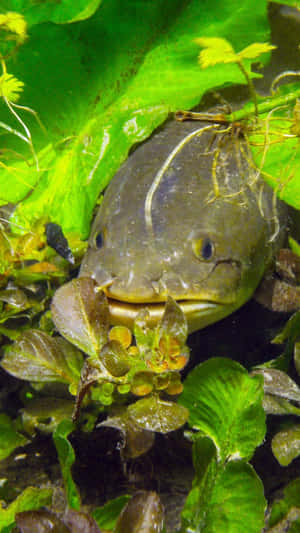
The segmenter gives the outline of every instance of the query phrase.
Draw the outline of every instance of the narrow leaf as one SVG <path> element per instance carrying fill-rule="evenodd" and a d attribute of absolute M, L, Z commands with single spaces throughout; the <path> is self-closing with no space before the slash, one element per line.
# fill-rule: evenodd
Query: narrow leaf
<path fill-rule="evenodd" d="M 53 434 L 53 438 L 57 451 L 62 473 L 68 504 L 72 509 L 79 510 L 80 508 L 80 496 L 72 477 L 71 472 L 71 468 L 75 460 L 75 454 L 71 444 L 67 437 L 74 429 L 73 423 L 69 420 L 65 420 L 60 423 Z"/>

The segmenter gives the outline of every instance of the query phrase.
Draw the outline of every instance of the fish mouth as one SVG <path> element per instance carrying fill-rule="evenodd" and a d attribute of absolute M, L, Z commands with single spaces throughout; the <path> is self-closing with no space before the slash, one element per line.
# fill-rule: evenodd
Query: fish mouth
<path fill-rule="evenodd" d="M 194 300 L 176 300 L 187 318 L 189 333 L 203 328 L 212 323 L 217 321 L 231 313 L 237 306 L 227 303 L 223 303 L 201 300 Z M 135 319 L 140 311 L 146 309 L 149 314 L 148 326 L 152 327 L 156 325 L 162 317 L 165 309 L 165 302 L 151 303 L 134 303 L 116 300 L 108 298 L 111 320 L 113 324 L 121 324 L 125 325 L 131 329 L 133 329 Z"/>

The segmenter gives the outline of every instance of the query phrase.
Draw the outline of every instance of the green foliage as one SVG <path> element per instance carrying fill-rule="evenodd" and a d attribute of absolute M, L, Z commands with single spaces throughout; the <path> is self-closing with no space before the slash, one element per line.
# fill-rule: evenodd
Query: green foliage
<path fill-rule="evenodd" d="M 283 429 L 276 434 L 272 440 L 272 450 L 274 455 L 278 461 L 282 466 L 288 466 L 292 461 L 294 459 L 300 455 L 300 425 L 293 424 L 285 429 Z"/>
<path fill-rule="evenodd" d="M 131 498 L 129 495 L 123 495 L 119 497 L 111 500 L 104 505 L 95 509 L 92 514 L 93 517 L 96 521 L 99 527 L 105 530 L 113 530 L 115 526 L 118 517 L 121 511 L 126 504 Z"/>
<path fill-rule="evenodd" d="M 36 109 L 46 129 L 46 133 L 28 116 L 27 124 L 30 130 L 38 162 L 38 169 L 27 144 L 14 135 L 6 134 L 6 150 L 14 149 L 25 161 L 18 158 L 11 152 L 0 175 L 1 203 L 22 201 L 12 220 L 22 227 L 31 228 L 33 221 L 46 213 L 52 220 L 61 224 L 65 232 L 76 231 L 83 237 L 87 236 L 93 208 L 99 195 L 127 155 L 132 145 L 145 139 L 173 110 L 195 106 L 207 89 L 230 83 L 243 83 L 243 76 L 234 65 L 218 65 L 209 71 L 201 71 L 197 65 L 197 47 L 193 39 L 200 36 L 229 38 L 233 46 L 244 47 L 255 41 L 264 40 L 268 37 L 266 2 L 246 0 L 241 7 L 239 0 L 228 0 L 217 5 L 212 3 L 203 5 L 196 0 L 191 0 L 184 5 L 178 0 L 161 0 L 157 3 L 139 2 L 132 6 L 118 0 L 103 3 L 93 17 L 71 25 L 37 24 L 31 27 L 30 38 L 22 47 L 11 68 L 15 76 L 26 84 L 21 102 Z M 45 20 L 44 11 L 64 15 L 67 1 L 54 6 L 52 2 L 43 2 L 24 12 L 30 26 L 35 9 L 35 20 Z M 15 119 L 4 110 L 3 117 L 8 125 L 15 129 Z M 15 2 L 6 2 L 7 9 L 13 10 Z M 78 14 L 73 13 L 64 20 L 73 20 Z"/>
<path fill-rule="evenodd" d="M 50 505 L 52 496 L 52 489 L 39 488 L 27 487 L 8 507 L 0 509 L 0 531 L 4 533 L 5 528 L 13 525 L 14 521 L 15 514 L 19 512 L 30 510 L 38 509 L 46 505 Z M 12 529 L 8 529 L 5 531 L 9 531 Z"/>
<path fill-rule="evenodd" d="M 73 423 L 69 420 L 64 420 L 58 425 L 53 434 L 53 438 L 57 451 L 62 473 L 68 504 L 72 509 L 79 510 L 80 508 L 80 496 L 71 475 L 71 468 L 75 460 L 75 454 L 71 444 L 67 437 L 74 429 Z"/>
<path fill-rule="evenodd" d="M 206 68 L 218 64 L 234 63 L 238 64 L 245 59 L 257 59 L 261 54 L 269 52 L 276 47 L 267 43 L 254 43 L 248 46 L 239 52 L 235 52 L 233 47 L 226 39 L 218 38 L 208 38 L 204 37 L 195 39 L 195 43 L 205 48 L 200 53 L 198 59 L 202 68 Z"/>
<path fill-rule="evenodd" d="M 290 482 L 283 490 L 283 494 L 280 499 L 276 499 L 272 506 L 271 512 L 268 524 L 270 528 L 280 524 L 282 528 L 285 524 L 288 528 L 288 525 L 295 521 L 299 528 L 300 522 L 299 510 L 300 506 L 300 478 L 296 478 L 296 479 Z M 298 509 L 298 517 L 292 512 Z"/>
<path fill-rule="evenodd" d="M 44 0 L 41 2 L 36 2 L 33 0 L 3 0 L 1 3 L 1 8 L 5 10 L 16 11 L 24 13 L 29 27 L 47 21 L 61 24 L 74 22 L 88 18 L 93 14 L 101 3 L 101 0 L 76 0 L 76 2 L 71 2 L 68 0 L 62 0 L 59 2 L 53 2 L 53 0 Z"/>
<path fill-rule="evenodd" d="M 237 363 L 229 359 L 211 358 L 194 369 L 186 379 L 184 389 L 179 402 L 189 409 L 190 413 L 189 420 L 191 427 L 198 429 L 211 438 L 215 444 L 218 454 L 223 461 L 234 457 L 249 460 L 257 446 L 262 442 L 265 432 L 265 417 L 262 405 L 263 393 L 262 380 L 259 376 L 250 377 L 245 369 Z"/>
<path fill-rule="evenodd" d="M 53 338 L 41 331 L 37 330 L 28 330 L 12 345 L 7 346 L 4 357 L 1 362 L 1 366 L 14 376 L 34 382 L 45 382 L 58 381 L 72 385 L 78 383 L 83 362 L 82 354 L 73 346 L 63 339 L 57 338 Z"/>
<path fill-rule="evenodd" d="M 189 494 L 182 513 L 184 525 L 183 531 L 200 532 L 222 531 L 237 533 L 243 529 L 247 520 L 247 531 L 257 533 L 263 527 L 264 521 L 265 502 L 262 484 L 252 468 L 246 461 L 250 459 L 256 447 L 263 440 L 265 432 L 265 424 L 262 406 L 263 389 L 261 379 L 251 378 L 243 367 L 229 359 L 215 358 L 207 361 L 195 368 L 186 379 L 184 391 L 179 401 L 190 410 L 189 424 L 200 432 L 192 436 L 195 477 L 192 490 Z M 239 512 L 235 512 L 238 506 Z"/>
<path fill-rule="evenodd" d="M 0 432 L 1 436 L 0 443 L 0 460 L 2 460 L 9 456 L 14 449 L 27 444 L 29 440 L 16 430 L 17 424 L 13 421 L 5 414 L 1 412 L 0 417 Z"/>

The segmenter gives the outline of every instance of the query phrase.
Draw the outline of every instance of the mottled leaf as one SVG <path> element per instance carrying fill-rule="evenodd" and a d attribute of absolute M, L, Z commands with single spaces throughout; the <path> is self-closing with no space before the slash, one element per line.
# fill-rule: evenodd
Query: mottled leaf
<path fill-rule="evenodd" d="M 59 288 L 56 292 L 52 301 L 51 309 L 53 320 L 59 332 L 70 342 L 91 356 L 97 356 L 100 350 L 107 340 L 108 334 L 109 318 L 108 303 L 105 295 L 99 288 L 95 281 L 90 278 L 81 277 L 73 280 Z"/>
<path fill-rule="evenodd" d="M 177 429 L 184 425 L 188 418 L 188 409 L 176 403 L 163 400 L 154 394 L 153 396 L 141 399 L 128 407 L 128 412 L 130 416 L 137 425 L 144 429 L 161 433 L 167 433 Z"/>
<path fill-rule="evenodd" d="M 127 411 L 124 411 L 115 416 L 107 418 L 104 422 L 98 425 L 115 428 L 121 432 L 123 441 L 120 448 L 122 457 L 126 460 L 135 458 L 147 452 L 153 445 L 155 437 L 155 433 L 146 429 L 143 429 L 137 425 L 133 419 L 129 416 Z"/>
<path fill-rule="evenodd" d="M 229 359 L 221 358 L 212 358 L 201 364 L 191 371 L 184 383 L 184 390 L 178 401 L 190 410 L 189 423 L 192 427 L 200 430 L 211 437 L 215 444 L 222 459 L 232 457 L 249 459 L 258 445 L 262 442 L 265 434 L 265 416 L 262 405 L 263 393 L 263 386 L 262 379 L 258 376 L 250 377 L 245 369 L 237 363 Z"/>
<path fill-rule="evenodd" d="M 63 522 L 68 526 L 70 533 L 101 533 L 100 529 L 98 528 L 97 524 L 93 518 L 85 513 L 68 508 L 65 512 L 63 518 Z"/>
<path fill-rule="evenodd" d="M 37 330 L 28 330 L 21 335 L 13 344 L 6 347 L 4 355 L 0 365 L 9 373 L 21 379 L 40 382 L 58 381 L 66 383 L 70 383 L 77 382 L 79 378 L 78 374 L 78 370 L 82 363 L 82 355 L 73 347 L 61 339 L 56 339 L 41 331 Z M 68 357 L 70 361 L 70 367 L 68 361 Z"/>
<path fill-rule="evenodd" d="M 254 374 L 259 374 L 263 375 L 264 381 L 264 389 L 265 393 L 274 395 L 280 398 L 284 398 L 290 400 L 300 403 L 300 389 L 294 381 L 284 372 L 276 369 L 268 368 L 260 368 L 262 369 L 257 369 L 252 372 Z"/>
<path fill-rule="evenodd" d="M 122 510 L 116 525 L 114 532 L 117 533 L 162 533 L 164 516 L 163 508 L 157 493 L 144 491 L 139 491 L 133 495 L 133 496 Z"/>
<path fill-rule="evenodd" d="M 273 437 L 272 442 L 272 451 L 279 463 L 283 466 L 289 465 L 292 461 L 294 459 L 300 455 L 300 425 L 295 425 L 287 429 L 280 431 Z"/>
<path fill-rule="evenodd" d="M 16 523 L 19 528 L 21 533 L 50 533 L 54 532 L 61 533 L 70 533 L 70 531 L 58 517 L 53 513 L 49 511 L 45 510 L 41 510 L 37 511 L 26 511 L 16 514 Z"/>
<path fill-rule="evenodd" d="M 266 413 L 266 414 L 281 415 L 292 414 L 300 416 L 300 408 L 294 405 L 287 400 L 280 397 L 269 394 L 265 394 L 263 401 L 263 407 Z"/>

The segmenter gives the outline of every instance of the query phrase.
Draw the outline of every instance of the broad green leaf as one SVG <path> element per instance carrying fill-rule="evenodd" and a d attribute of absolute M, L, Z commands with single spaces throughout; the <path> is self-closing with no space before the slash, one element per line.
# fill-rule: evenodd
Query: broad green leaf
<path fill-rule="evenodd" d="M 106 297 L 96 284 L 93 279 L 81 277 L 75 279 L 59 288 L 54 295 L 51 306 L 52 317 L 56 327 L 61 334 L 71 343 L 91 356 L 98 356 L 99 352 L 108 339 L 109 317 L 108 303 Z"/>
<path fill-rule="evenodd" d="M 221 358 L 212 358 L 201 364 L 191 371 L 184 383 L 184 390 L 178 401 L 190 410 L 189 423 L 192 427 L 202 431 L 213 440 L 220 456 L 223 460 L 231 457 L 249 459 L 258 445 L 262 442 L 265 434 L 265 415 L 262 407 L 263 391 L 263 383 L 259 376 L 250 377 L 245 369 L 237 363 L 229 359 Z"/>
<path fill-rule="evenodd" d="M 75 384 L 79 381 L 80 375 L 80 369 L 83 363 L 82 354 L 73 346 L 68 343 L 63 339 L 58 339 L 51 337 L 42 331 L 33 329 L 24 332 L 14 343 L 6 347 L 3 359 L 1 361 L 1 366 L 8 372 L 18 378 L 31 381 L 42 382 L 58 381 L 64 383 Z"/>
<path fill-rule="evenodd" d="M 70 0 L 61 0 L 58 2 L 53 2 L 53 0 L 44 0 L 41 2 L 36 2 L 33 0 L 2 0 L 1 5 L 1 10 L 21 12 L 26 18 L 29 27 L 35 24 L 48 21 L 61 24 L 73 22 L 85 19 L 91 16 L 96 10 L 101 3 L 101 0 L 78 0 L 74 1 Z"/>
<path fill-rule="evenodd" d="M 57 427 L 53 434 L 53 438 L 57 451 L 62 473 L 68 504 L 72 509 L 79 510 L 80 508 L 80 496 L 71 474 L 71 468 L 75 460 L 75 454 L 71 444 L 67 437 L 73 431 L 75 427 L 70 420 L 63 420 Z"/>
<path fill-rule="evenodd" d="M 262 530 L 264 526 L 264 517 L 266 506 L 263 484 L 256 474 L 252 466 L 242 461 L 230 461 L 225 467 L 223 471 L 218 478 L 211 496 L 209 511 L 206 518 L 206 526 L 202 531 L 206 533 L 211 533 L 215 531 L 221 531 L 225 533 L 240 533 L 247 523 L 247 533 L 256 533 Z"/>
<path fill-rule="evenodd" d="M 280 431 L 273 437 L 272 442 L 272 449 L 273 453 L 281 466 L 285 466 L 289 465 L 292 461 L 294 459 L 300 455 L 300 425 L 294 425 L 286 429 Z"/>
<path fill-rule="evenodd" d="M 34 220 L 45 214 L 63 227 L 64 232 L 75 231 L 82 237 L 87 236 L 94 206 L 97 198 L 126 157 L 131 147 L 147 138 L 156 127 L 167 118 L 170 112 L 196 105 L 208 89 L 230 83 L 244 83 L 243 77 L 236 65 L 220 65 L 203 72 L 197 64 L 198 47 L 193 41 L 198 36 L 227 38 L 237 50 L 253 42 L 268 39 L 266 1 L 256 0 L 227 0 L 220 3 L 201 3 L 197 0 L 190 0 L 184 4 L 179 0 L 142 1 L 131 5 L 117 0 L 103 3 L 93 16 L 86 20 L 69 25 L 37 24 L 31 27 L 30 37 L 9 66 L 11 73 L 26 84 L 19 104 L 29 106 L 37 112 L 47 132 L 43 131 L 29 111 L 17 109 L 30 131 L 38 162 L 34 160 L 28 142 L 21 139 L 16 132 L 25 135 L 22 126 L 3 104 L 1 120 L 13 130 L 9 133 L 6 129 L 5 140 L 6 159 L 0 175 L 1 203 L 22 201 L 13 217 L 13 221 L 23 227 L 30 228 Z M 54 8 L 63 11 L 65 3 L 61 3 Z"/>
<path fill-rule="evenodd" d="M 14 523 L 14 518 L 16 513 L 29 510 L 33 510 L 38 509 L 44 506 L 51 504 L 52 494 L 52 489 L 38 488 L 31 487 L 27 487 L 8 507 L 0 509 L 0 531 L 3 531 L 5 527 L 10 525 Z"/>
<path fill-rule="evenodd" d="M 2 460 L 9 456 L 15 448 L 26 445 L 30 441 L 17 431 L 16 431 L 14 422 L 5 414 L 1 412 L 0 417 L 0 433 L 1 437 L 0 442 L 0 460 Z"/>
<path fill-rule="evenodd" d="M 167 433 L 177 429 L 184 425 L 188 417 L 188 410 L 184 407 L 173 402 L 163 400 L 155 395 L 150 397 L 144 398 L 132 404 L 128 408 L 128 413 L 138 427 L 151 431 L 162 433 Z"/>
<path fill-rule="evenodd" d="M 132 497 L 128 495 L 123 495 L 109 501 L 102 506 L 95 509 L 92 514 L 93 518 L 95 519 L 99 527 L 105 530 L 113 530 L 115 526 L 118 517 L 122 509 L 130 499 Z"/>
<path fill-rule="evenodd" d="M 262 483 L 251 466 L 242 460 L 236 460 L 220 462 L 213 442 L 207 437 L 198 434 L 194 439 L 193 448 L 193 457 L 195 469 L 195 478 L 193 482 L 193 487 L 186 500 L 182 514 L 185 531 L 208 533 L 220 532 L 229 533 L 239 533 L 243 530 L 247 522 L 247 532 L 258 533 L 264 526 L 265 501 Z"/>

